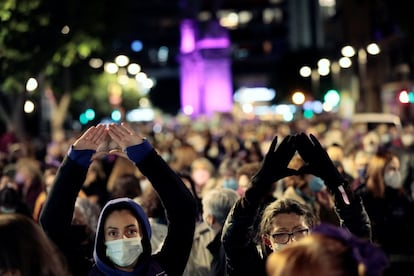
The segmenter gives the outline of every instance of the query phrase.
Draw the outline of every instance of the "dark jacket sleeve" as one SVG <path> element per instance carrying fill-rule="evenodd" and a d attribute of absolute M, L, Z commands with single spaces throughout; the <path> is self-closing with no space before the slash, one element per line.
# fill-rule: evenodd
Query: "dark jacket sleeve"
<path fill-rule="evenodd" d="M 40 224 L 51 240 L 55 243 L 65 256 L 68 262 L 69 267 L 75 274 L 79 272 L 86 273 L 90 269 L 92 262 L 79 253 L 78 249 L 72 241 L 70 230 L 74 209 L 76 199 L 85 179 L 88 168 L 78 164 L 66 156 L 56 175 L 52 189 L 46 201 L 39 219 Z"/>
<path fill-rule="evenodd" d="M 265 275 L 265 265 L 264 261 L 259 253 L 255 239 L 253 227 L 256 217 L 260 214 L 259 210 L 260 208 L 258 204 L 249 202 L 244 196 L 236 202 L 229 214 L 223 228 L 222 241 L 226 256 L 227 272 L 229 276 L 242 275 Z"/>
<path fill-rule="evenodd" d="M 54 181 L 53 187 L 46 201 L 39 219 L 41 226 L 46 232 L 51 237 L 59 244 L 71 225 L 76 199 L 85 179 L 88 168 L 77 164 L 76 162 L 66 157 L 58 171 Z"/>
<path fill-rule="evenodd" d="M 149 180 L 159 195 L 162 203 L 165 209 L 168 222 L 168 233 L 161 250 L 154 257 L 161 266 L 166 269 L 169 275 L 182 275 L 184 270 L 191 250 L 195 228 L 196 218 L 196 204 L 195 199 L 181 179 L 153 149 L 143 160 L 136 164 L 139 169 Z"/>

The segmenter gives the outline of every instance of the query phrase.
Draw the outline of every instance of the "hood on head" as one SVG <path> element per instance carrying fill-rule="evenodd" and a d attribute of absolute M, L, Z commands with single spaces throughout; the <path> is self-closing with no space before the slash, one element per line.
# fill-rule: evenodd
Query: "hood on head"
<path fill-rule="evenodd" d="M 142 230 L 141 230 L 143 235 L 142 240 L 143 247 L 144 251 L 142 255 L 147 256 L 151 254 L 151 248 L 150 241 L 152 233 L 150 224 L 147 216 L 144 210 L 138 203 L 133 200 L 129 198 L 119 198 L 108 201 L 102 210 L 99 217 L 95 241 L 93 256 L 96 263 L 101 270 L 112 270 L 112 266 L 110 261 L 106 255 L 106 248 L 104 240 L 104 227 L 105 221 L 109 214 L 115 210 L 119 210 L 126 209 L 131 211 L 137 219 Z"/>

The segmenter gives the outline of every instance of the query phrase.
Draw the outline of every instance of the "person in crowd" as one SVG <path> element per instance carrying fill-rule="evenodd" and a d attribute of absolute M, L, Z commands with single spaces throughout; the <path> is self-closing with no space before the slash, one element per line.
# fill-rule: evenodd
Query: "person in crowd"
<path fill-rule="evenodd" d="M 145 183 L 145 178 L 135 165 L 126 157 L 122 157 L 114 154 L 110 154 L 103 158 L 107 162 L 104 162 L 105 166 L 104 171 L 109 175 L 106 186 L 109 193 L 113 195 L 115 187 L 119 181 L 119 178 L 124 178 L 123 176 L 130 175 L 131 179 L 136 177 L 139 183 L 140 187 L 140 192 L 137 193 L 142 193 L 145 187 L 143 187 Z"/>
<path fill-rule="evenodd" d="M 372 154 L 365 151 L 361 149 L 359 149 L 355 151 L 355 152 L 353 160 L 354 168 L 354 180 L 351 185 L 351 189 L 354 190 L 358 189 L 360 186 L 364 186 L 366 182 L 367 178 L 366 172 L 367 170 L 367 166 L 370 161 L 371 157 L 372 159 Z"/>
<path fill-rule="evenodd" d="M 58 275 L 67 276 L 71 275 L 68 270 L 66 260 L 54 243 L 47 237 L 41 228 L 31 217 L 20 214 L 0 214 L 0 275 Z"/>
<path fill-rule="evenodd" d="M 186 186 L 190 191 L 194 198 L 196 202 L 196 224 L 202 222 L 202 206 L 201 199 L 198 195 L 196 191 L 196 184 L 195 182 L 189 173 L 182 172 L 178 172 L 178 176 L 179 175 Z"/>
<path fill-rule="evenodd" d="M 362 197 L 366 210 L 370 218 L 372 225 L 372 241 L 380 245 L 390 258 L 390 268 L 386 270 L 388 274 L 400 275 L 405 269 L 414 269 L 414 237 L 411 230 L 414 229 L 414 205 L 413 201 L 407 192 L 403 189 L 400 172 L 400 161 L 397 155 L 393 152 L 385 149 L 377 152 L 371 159 L 367 168 L 367 182 L 355 192 Z"/>
<path fill-rule="evenodd" d="M 204 157 L 199 157 L 194 160 L 191 164 L 191 170 L 190 175 L 196 185 L 195 184 L 196 193 L 199 198 L 202 198 L 204 193 L 208 190 L 218 188 L 219 186 L 217 182 L 217 174 L 216 169 L 210 160 Z"/>
<path fill-rule="evenodd" d="M 86 270 L 92 266 L 94 262 L 93 257 L 94 242 L 96 235 L 96 231 L 100 210 L 99 204 L 92 202 L 85 197 L 80 197 L 78 196 L 76 200 L 71 224 L 70 229 L 71 229 L 70 242 L 71 244 L 75 245 L 73 253 L 79 257 L 76 267 L 72 269 L 73 275 L 82 275 Z"/>
<path fill-rule="evenodd" d="M 223 159 L 218 168 L 217 173 L 217 181 L 218 187 L 223 188 L 227 188 L 235 190 L 239 189 L 238 188 L 238 184 L 236 176 L 237 169 L 243 164 L 243 162 L 240 158 L 236 157 L 232 158 L 227 158 Z"/>
<path fill-rule="evenodd" d="M 43 190 L 38 196 L 36 199 L 33 212 L 32 215 L 35 221 L 38 222 L 41 211 L 54 182 L 58 167 L 57 167 L 53 166 L 49 166 L 45 168 L 42 176 L 42 180 Z M 87 198 L 86 194 L 85 194 L 83 190 L 79 191 L 78 197 L 83 198 Z"/>
<path fill-rule="evenodd" d="M 307 206 L 291 199 L 278 199 L 269 205 L 263 204 L 268 199 L 269 192 L 273 187 L 275 182 L 287 176 L 298 174 L 312 174 L 321 178 L 334 198 L 336 211 L 340 219 L 340 225 L 347 228 L 358 237 L 371 239 L 371 227 L 370 222 L 361 200 L 352 193 L 348 184 L 339 172 L 318 140 L 311 134 L 300 133 L 296 135 L 287 135 L 278 146 L 276 135 L 272 141 L 259 170 L 252 179 L 252 186 L 246 192 L 244 197 L 237 201 L 228 215 L 223 231 L 222 240 L 226 255 L 228 275 L 266 275 L 265 263 L 269 254 L 278 249 L 289 241 L 279 239 L 276 233 L 293 235 L 295 240 L 307 235 L 312 227 L 318 223 L 316 216 Z M 288 167 L 290 161 L 297 150 L 305 162 L 305 165 L 297 170 Z M 263 212 L 261 206 L 267 206 Z"/>
<path fill-rule="evenodd" d="M 218 276 L 227 275 L 225 254 L 221 241 L 222 229 L 227 216 L 234 203 L 238 200 L 240 196 L 235 190 L 228 188 L 219 188 L 217 189 L 209 190 L 204 196 L 202 200 L 203 216 L 203 223 L 209 228 L 200 227 L 196 228 L 198 231 L 194 238 L 193 247 L 184 275 L 192 276 L 197 275 L 205 275 Z"/>
<path fill-rule="evenodd" d="M 169 164 L 174 171 L 179 172 L 189 173 L 191 169 L 191 165 L 195 159 L 197 159 L 199 155 L 195 148 L 190 144 L 186 143 L 177 146 L 172 149 L 172 152 L 171 157 L 169 161 Z"/>
<path fill-rule="evenodd" d="M 307 204 L 319 221 L 329 223 L 336 225 L 339 225 L 339 219 L 334 207 L 334 201 L 332 196 L 329 192 L 324 182 L 320 178 L 313 175 L 306 175 L 303 182 L 301 186 L 289 186 L 279 198 L 290 198 L 296 200 L 302 204 Z"/>
<path fill-rule="evenodd" d="M 55 174 L 56 176 L 57 167 L 55 166 L 46 166 L 43 171 L 42 176 L 42 182 L 43 190 L 38 196 L 36 199 L 33 211 L 33 217 L 37 223 L 42 208 L 45 201 L 48 193 L 50 190 L 54 180 Z"/>
<path fill-rule="evenodd" d="M 242 164 L 237 170 L 236 173 L 236 178 L 238 183 L 238 187 L 237 192 L 238 192 L 240 196 L 244 196 L 246 190 L 250 187 L 251 183 L 250 180 L 258 170 L 260 167 L 260 162 L 258 161 L 253 161 L 255 162 L 250 162 Z"/>
<path fill-rule="evenodd" d="M 33 213 L 36 200 L 43 190 L 42 179 L 42 173 L 41 166 L 39 161 L 31 157 L 25 157 L 19 159 L 16 164 L 16 172 L 14 176 L 14 182 L 16 183 L 18 190 L 22 197 L 22 199 L 27 205 L 32 213 Z"/>
<path fill-rule="evenodd" d="M 11 187 L 16 189 L 17 191 L 18 189 L 18 187 L 14 180 L 15 175 L 16 171 L 16 164 L 12 163 L 13 164 L 5 164 L 3 168 L 2 169 L 0 179 L 0 189 L 4 188 L 5 187 Z"/>
<path fill-rule="evenodd" d="M 32 217 L 32 213 L 29 208 L 27 204 L 22 200 L 21 196 L 17 190 L 12 186 L 5 186 L 4 188 L 0 189 L 0 214 L 18 213 L 24 215 L 31 217 Z"/>
<path fill-rule="evenodd" d="M 164 207 L 159 196 L 155 190 L 152 186 L 148 186 L 145 190 L 141 196 L 134 198 L 142 207 L 148 217 L 151 228 L 152 233 L 151 240 L 151 246 L 153 253 L 157 252 L 161 249 L 168 232 L 167 220 Z"/>
<path fill-rule="evenodd" d="M 345 158 L 345 154 L 344 149 L 340 144 L 334 143 L 332 144 L 326 148 L 327 153 L 336 166 L 339 172 L 343 175 L 346 180 L 350 184 L 354 182 L 354 177 L 350 174 L 352 173 L 351 169 L 346 167 L 345 165 L 348 161 L 349 164 L 349 158 Z"/>
<path fill-rule="evenodd" d="M 404 188 L 410 196 L 414 199 L 414 138 L 414 126 L 411 122 L 411 124 L 406 124 L 403 129 L 400 136 L 400 146 L 395 146 L 390 149 L 395 152 L 400 160 L 400 169 L 402 182 Z"/>
<path fill-rule="evenodd" d="M 385 269 L 388 265 L 387 257 L 381 249 L 368 241 L 357 237 L 345 229 L 329 224 L 322 223 L 316 226 L 312 229 L 311 234 L 270 254 L 266 262 L 266 271 L 268 276 L 294 276 L 301 275 L 316 276 L 325 275 L 348 276 L 378 276 L 383 275 Z M 295 234 L 285 233 L 285 239 L 290 240 L 295 239 Z"/>
<path fill-rule="evenodd" d="M 321 221 L 332 223 L 336 225 L 339 225 L 339 220 L 335 211 L 332 197 L 328 191 L 322 179 L 316 176 L 309 174 L 298 174 L 296 175 L 288 176 L 281 180 L 285 187 L 285 189 L 279 198 L 289 198 L 294 199 L 303 204 L 306 204 Z M 302 167 L 305 163 L 298 153 L 296 153 L 289 164 L 289 167 L 297 170 Z"/>
<path fill-rule="evenodd" d="M 168 222 L 168 233 L 162 248 L 156 254 L 152 254 L 150 241 L 151 237 L 151 228 L 147 216 L 142 207 L 131 198 L 119 198 L 108 201 L 103 208 L 99 217 L 93 255 L 95 263 L 89 272 L 80 275 L 157 275 L 182 275 L 189 256 L 194 234 L 196 205 L 193 197 L 180 178 L 168 165 L 156 151 L 149 142 L 125 123 L 92 126 L 83 133 L 72 145 L 59 170 L 54 184 L 40 217 L 40 223 L 45 231 L 66 255 L 71 269 L 76 267 L 81 256 L 74 254 L 73 245 L 68 237 L 70 233 L 74 206 L 77 195 L 82 186 L 93 156 L 100 144 L 109 136 L 123 151 L 118 154 L 128 157 L 150 181 L 160 197 L 165 208 Z"/>
<path fill-rule="evenodd" d="M 90 164 L 90 165 L 82 187 L 82 191 L 92 203 L 97 204 L 102 208 L 107 202 L 111 197 L 110 191 L 109 191 L 107 186 L 108 182 L 108 174 L 104 167 L 105 162 L 105 158 L 100 154 L 96 154 Z"/>
<path fill-rule="evenodd" d="M 260 145 L 259 141 L 256 139 L 245 139 L 244 142 L 242 154 L 243 155 L 239 157 L 245 162 L 243 163 L 251 163 L 256 162 L 260 163 L 263 159 L 263 154 Z"/>
<path fill-rule="evenodd" d="M 135 174 L 131 174 L 129 173 L 127 174 L 119 175 L 115 181 L 114 182 L 113 188 L 111 194 L 111 198 L 115 198 L 126 197 L 133 199 L 142 195 L 142 191 L 139 178 Z"/>

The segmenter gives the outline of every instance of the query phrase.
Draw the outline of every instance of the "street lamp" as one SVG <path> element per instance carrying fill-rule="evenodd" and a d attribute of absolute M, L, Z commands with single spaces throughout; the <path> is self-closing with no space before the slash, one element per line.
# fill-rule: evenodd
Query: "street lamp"
<path fill-rule="evenodd" d="M 381 51 L 379 46 L 375 43 L 370 43 L 364 48 L 360 48 L 357 50 L 353 47 L 349 45 L 345 46 L 341 49 L 341 54 L 344 56 L 340 58 L 339 65 L 343 68 L 350 68 L 352 65 L 352 57 L 356 56 L 358 64 L 358 88 L 352 93 L 354 101 L 361 104 L 360 97 L 364 97 L 363 102 L 368 103 L 370 95 L 367 95 L 367 61 L 368 55 L 378 55 Z M 362 108 L 362 106 L 357 106 L 357 110 Z M 347 83 L 352 83 L 351 81 Z"/>

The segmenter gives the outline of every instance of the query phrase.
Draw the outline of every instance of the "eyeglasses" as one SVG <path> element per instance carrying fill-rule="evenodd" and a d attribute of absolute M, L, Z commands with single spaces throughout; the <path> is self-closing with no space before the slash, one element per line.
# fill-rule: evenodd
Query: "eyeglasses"
<path fill-rule="evenodd" d="M 271 234 L 272 237 L 274 241 L 275 242 L 279 244 L 287 244 L 292 237 L 295 241 L 307 235 L 308 235 L 309 229 L 300 229 L 290 232 L 283 232 Z"/>

